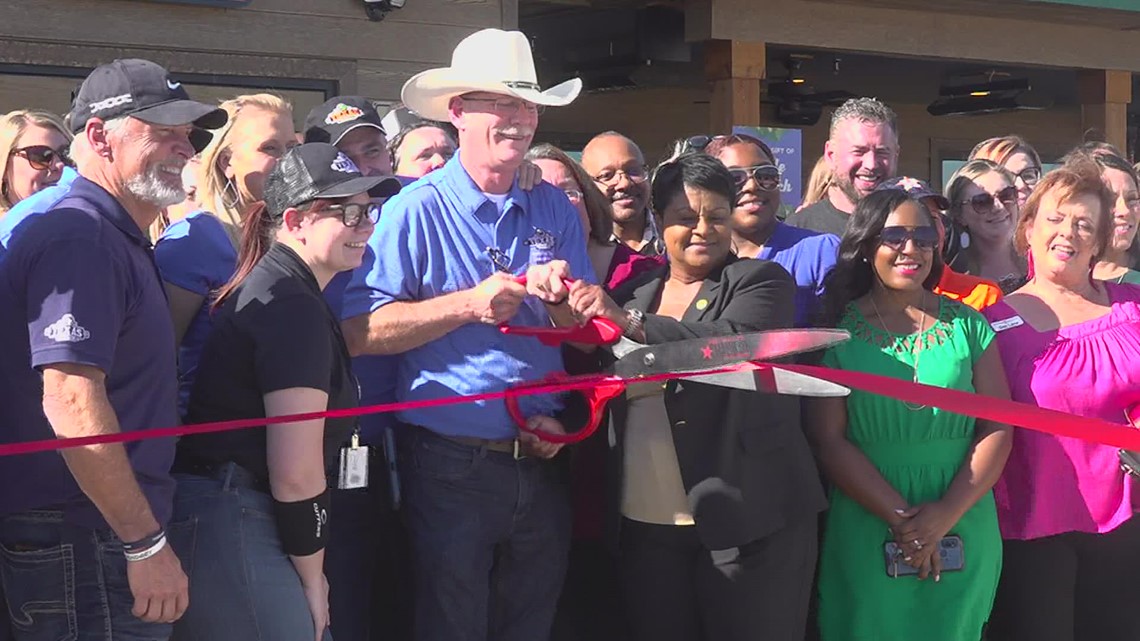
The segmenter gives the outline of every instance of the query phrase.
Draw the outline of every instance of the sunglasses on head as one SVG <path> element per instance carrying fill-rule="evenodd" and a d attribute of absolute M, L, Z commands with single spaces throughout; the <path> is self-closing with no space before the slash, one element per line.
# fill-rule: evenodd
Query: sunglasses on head
<path fill-rule="evenodd" d="M 780 180 L 780 172 L 776 166 L 769 164 L 764 164 L 750 167 L 736 168 L 730 168 L 729 172 L 738 188 L 742 187 L 747 183 L 750 178 L 754 179 L 762 190 L 769 191 L 774 191 L 778 189 Z"/>
<path fill-rule="evenodd" d="M 345 227 L 353 228 L 359 226 L 366 217 L 372 224 L 376 224 L 380 216 L 381 206 L 373 203 L 365 204 L 352 203 L 341 205 L 331 205 L 318 210 L 321 213 L 329 213 L 338 214 Z"/>
<path fill-rule="evenodd" d="M 999 201 L 1005 204 L 1007 209 L 1017 204 L 1018 200 L 1018 193 L 1016 187 L 1011 186 L 1000 190 L 997 194 L 981 193 L 973 196 L 960 204 L 969 204 L 975 211 L 982 212 L 991 212 L 996 210 Z"/>
<path fill-rule="evenodd" d="M 44 145 L 37 145 L 14 149 L 10 154 L 25 158 L 32 168 L 40 171 L 47 170 L 58 161 L 64 165 L 71 166 L 71 161 L 68 155 L 67 148 L 54 149 Z"/>
<path fill-rule="evenodd" d="M 922 250 L 933 250 L 938 246 L 939 242 L 937 229 L 932 226 L 925 226 L 910 228 L 899 226 L 889 226 L 883 228 L 879 236 L 880 244 L 901 252 L 909 241 L 913 240 L 916 247 Z"/>

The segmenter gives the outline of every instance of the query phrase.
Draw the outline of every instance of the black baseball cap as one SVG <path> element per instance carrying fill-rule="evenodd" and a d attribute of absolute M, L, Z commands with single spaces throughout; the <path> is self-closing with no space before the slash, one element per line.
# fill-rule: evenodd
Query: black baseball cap
<path fill-rule="evenodd" d="M 369 99 L 359 96 L 337 96 L 310 111 L 304 122 L 304 143 L 319 142 L 336 145 L 349 132 L 360 127 L 372 127 L 384 133 L 381 117 Z"/>
<path fill-rule="evenodd" d="M 151 124 L 169 126 L 194 125 L 195 129 L 189 138 L 196 151 L 202 151 L 213 136 L 205 129 L 215 129 L 225 125 L 229 115 L 221 108 L 191 100 L 181 83 L 171 79 L 168 71 L 156 63 L 140 59 L 120 59 L 98 67 L 91 72 L 76 91 L 68 120 L 73 133 L 80 133 L 92 117 L 108 120 L 124 116 L 130 116 Z"/>
<path fill-rule="evenodd" d="M 363 193 L 373 197 L 389 197 L 400 191 L 401 183 L 393 176 L 365 177 L 348 157 L 334 146 L 327 143 L 305 143 L 292 148 L 281 157 L 269 174 L 264 187 L 265 200 L 270 216 L 280 217 L 287 209 L 318 198 L 344 198 Z"/>
<path fill-rule="evenodd" d="M 916 178 L 904 176 L 900 176 L 886 180 L 876 187 L 875 191 L 892 189 L 904 191 L 912 198 L 920 201 L 925 198 L 934 198 L 936 207 L 944 211 L 950 209 L 950 203 L 943 195 L 933 190 L 926 182 Z"/>

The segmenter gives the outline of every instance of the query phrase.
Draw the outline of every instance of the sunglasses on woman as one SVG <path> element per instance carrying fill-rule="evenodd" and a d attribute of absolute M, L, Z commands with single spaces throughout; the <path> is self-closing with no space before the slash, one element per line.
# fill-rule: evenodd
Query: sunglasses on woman
<path fill-rule="evenodd" d="M 990 213 L 997 210 L 998 201 L 1004 203 L 1006 209 L 1012 211 L 1012 207 L 1016 206 L 1018 199 L 1017 187 L 1011 186 L 998 191 L 995 195 L 984 192 L 973 196 L 959 204 L 969 204 L 977 213 Z"/>
<path fill-rule="evenodd" d="M 735 185 L 739 188 L 743 187 L 750 178 L 754 179 L 762 190 L 769 191 L 774 191 L 778 189 L 780 180 L 780 172 L 776 166 L 769 164 L 765 164 L 755 166 L 739 168 L 730 168 L 729 171 L 734 181 Z"/>
<path fill-rule="evenodd" d="M 24 157 L 32 168 L 39 171 L 48 170 L 51 166 L 57 162 L 70 166 L 71 162 L 66 148 L 54 149 L 44 145 L 37 145 L 14 149 L 10 155 Z"/>
<path fill-rule="evenodd" d="M 939 242 L 937 229 L 932 226 L 925 226 L 910 228 L 899 226 L 889 226 L 883 228 L 879 236 L 880 244 L 901 252 L 905 247 L 908 241 L 913 241 L 917 248 L 923 250 L 933 250 L 938 246 Z"/>
<path fill-rule="evenodd" d="M 359 204 L 353 203 L 342 205 L 332 205 L 322 209 L 321 212 L 329 212 L 338 214 L 345 227 L 353 228 L 359 226 L 363 221 L 367 217 L 371 224 L 376 224 L 380 216 L 381 206 L 374 204 Z"/>

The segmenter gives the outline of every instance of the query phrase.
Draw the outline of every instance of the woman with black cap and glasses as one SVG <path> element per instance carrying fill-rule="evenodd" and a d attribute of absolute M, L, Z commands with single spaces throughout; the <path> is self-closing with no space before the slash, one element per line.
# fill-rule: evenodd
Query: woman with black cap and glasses
<path fill-rule="evenodd" d="M 280 159 L 265 181 L 265 201 L 254 204 L 245 216 L 236 276 L 220 290 L 214 306 L 214 329 L 202 353 L 199 373 L 191 393 L 187 416 L 190 423 L 306 413 L 355 407 L 359 394 L 337 319 L 322 298 L 322 291 L 335 274 L 358 267 L 380 210 L 369 198 L 391 196 L 400 186 L 392 177 L 364 178 L 354 164 L 331 144 L 313 143 L 294 147 Z M 310 641 L 328 639 L 328 585 L 323 572 L 324 551 L 330 528 L 328 472 L 338 458 L 355 462 L 357 450 L 343 447 L 353 434 L 354 418 L 328 418 L 293 422 L 257 429 L 194 435 L 180 440 L 175 465 L 175 512 L 198 521 L 193 550 L 178 550 L 191 576 L 191 607 L 175 628 L 174 639 Z"/>

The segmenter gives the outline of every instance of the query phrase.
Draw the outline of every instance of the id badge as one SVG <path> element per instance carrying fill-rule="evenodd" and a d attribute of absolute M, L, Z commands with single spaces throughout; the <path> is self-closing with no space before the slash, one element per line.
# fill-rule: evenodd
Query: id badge
<path fill-rule="evenodd" d="M 338 489 L 344 490 L 366 488 L 368 484 L 369 449 L 360 445 L 358 434 L 354 433 L 352 437 L 350 445 L 340 448 L 340 465 L 338 479 Z"/>

